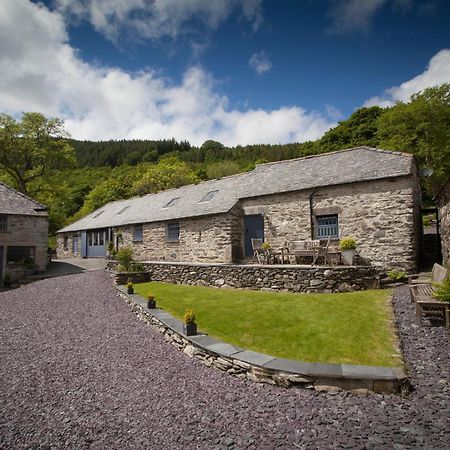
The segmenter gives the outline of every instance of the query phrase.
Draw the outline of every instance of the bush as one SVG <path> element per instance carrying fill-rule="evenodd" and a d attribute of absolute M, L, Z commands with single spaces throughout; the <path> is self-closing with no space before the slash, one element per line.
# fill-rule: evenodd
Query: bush
<path fill-rule="evenodd" d="M 268 250 L 272 247 L 271 246 L 269 242 L 264 242 L 262 245 L 262 249 L 264 250 Z"/>
<path fill-rule="evenodd" d="M 195 319 L 196 319 L 195 315 L 192 309 L 187 309 L 183 317 L 184 322 L 187 324 L 191 324 L 195 323 Z"/>
<path fill-rule="evenodd" d="M 448 276 L 444 281 L 443 283 L 439 284 L 433 295 L 437 300 L 445 302 L 450 302 L 450 279 Z"/>
<path fill-rule="evenodd" d="M 147 293 L 147 299 L 149 300 L 153 300 L 155 298 L 154 294 L 150 291 L 148 292 Z"/>
<path fill-rule="evenodd" d="M 130 271 L 135 272 L 141 272 L 145 271 L 145 268 L 143 264 L 141 263 L 137 263 L 135 262 L 130 265 Z"/>
<path fill-rule="evenodd" d="M 407 276 L 406 272 L 402 271 L 392 270 L 393 271 L 388 271 L 387 274 L 388 278 L 393 281 L 405 281 L 407 277 Z"/>
<path fill-rule="evenodd" d="M 357 244 L 354 238 L 350 236 L 349 237 L 345 237 L 340 240 L 340 249 L 343 250 L 355 250 L 357 246 Z"/>
<path fill-rule="evenodd" d="M 131 248 L 127 247 L 122 247 L 117 253 L 117 259 L 119 262 L 119 268 L 124 271 L 126 272 L 130 271 L 131 264 L 133 256 L 133 251 Z"/>

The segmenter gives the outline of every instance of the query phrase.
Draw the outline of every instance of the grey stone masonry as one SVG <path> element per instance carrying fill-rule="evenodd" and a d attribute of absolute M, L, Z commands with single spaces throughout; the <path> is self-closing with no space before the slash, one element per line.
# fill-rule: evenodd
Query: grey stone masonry
<path fill-rule="evenodd" d="M 443 264 L 448 267 L 450 267 L 450 181 L 448 181 L 437 197 L 438 208 L 439 214 L 439 220 L 441 240 L 442 248 Z"/>
<path fill-rule="evenodd" d="M 202 333 L 194 336 L 186 336 L 183 331 L 182 322 L 161 309 L 147 310 L 145 299 L 136 294 L 128 295 L 125 287 L 117 286 L 118 290 L 129 306 L 139 319 L 155 327 L 165 336 L 166 340 L 191 357 L 195 358 L 209 367 L 214 367 L 240 379 L 248 379 L 254 382 L 277 385 L 285 388 L 294 387 L 313 389 L 319 392 L 337 392 L 345 390 L 364 395 L 370 391 L 380 393 L 394 393 L 407 392 L 409 386 L 405 371 L 402 367 L 384 367 L 337 364 L 307 363 L 299 361 L 284 359 L 251 351 L 223 342 Z"/>
<path fill-rule="evenodd" d="M 354 291 L 379 287 L 379 279 L 376 268 L 369 266 L 348 266 L 320 267 L 285 265 L 272 265 L 268 266 L 224 264 L 199 264 L 152 262 L 142 262 L 144 267 L 152 281 L 159 281 L 180 284 L 208 286 L 220 288 L 241 288 L 274 291 L 307 292 L 323 292 L 328 293 Z M 115 275 L 118 283 L 123 285 L 130 274 L 126 273 L 119 274 Z M 116 268 L 117 263 L 111 261 L 108 266 L 111 270 Z"/>

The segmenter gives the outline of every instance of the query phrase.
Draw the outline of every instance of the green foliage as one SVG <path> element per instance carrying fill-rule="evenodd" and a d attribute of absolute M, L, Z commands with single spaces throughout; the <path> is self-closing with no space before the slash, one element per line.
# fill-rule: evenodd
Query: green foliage
<path fill-rule="evenodd" d="M 119 266 L 122 270 L 126 272 L 130 271 L 131 267 L 131 263 L 133 258 L 133 252 L 132 248 L 128 247 L 122 247 L 117 253 L 117 259 L 119 262 Z"/>
<path fill-rule="evenodd" d="M 29 194 L 29 185 L 32 181 L 40 178 L 55 170 L 74 165 L 75 161 L 73 150 L 64 138 L 68 136 L 62 121 L 56 118 L 46 118 L 43 114 L 32 112 L 23 113 L 20 122 L 7 114 L 0 114 L 0 166 L 12 179 L 16 188 L 25 194 Z"/>
<path fill-rule="evenodd" d="M 403 271 L 391 270 L 393 271 L 388 271 L 387 274 L 388 278 L 393 281 L 402 282 L 406 280 L 407 278 L 407 273 Z"/>
<path fill-rule="evenodd" d="M 199 181 L 195 172 L 184 162 L 175 157 L 162 158 L 157 165 L 148 165 L 142 175 L 135 180 L 130 190 L 130 195 L 143 195 L 156 192 L 170 188 L 176 188 L 187 184 L 191 184 Z"/>
<path fill-rule="evenodd" d="M 192 309 L 187 309 L 184 314 L 183 317 L 183 319 L 184 323 L 188 324 L 192 324 L 195 323 L 196 316 Z"/>
<path fill-rule="evenodd" d="M 262 245 L 262 249 L 264 250 L 268 250 L 272 247 L 271 246 L 269 242 L 264 242 Z"/>
<path fill-rule="evenodd" d="M 413 95 L 409 103 L 400 102 L 385 112 L 378 120 L 378 130 L 377 135 L 383 148 L 413 153 L 417 156 L 420 167 L 431 167 L 434 172 L 431 178 L 432 187 L 436 190 L 446 181 L 450 173 L 450 84 L 446 83 L 440 86 L 426 89 L 422 92 Z"/>
<path fill-rule="evenodd" d="M 155 297 L 152 291 L 148 291 L 146 295 L 147 299 L 150 300 L 154 300 Z"/>
<path fill-rule="evenodd" d="M 129 289 L 133 288 L 133 283 L 132 281 L 128 281 L 127 284 L 127 288 Z"/>
<path fill-rule="evenodd" d="M 341 250 L 355 250 L 357 246 L 357 244 L 354 238 L 350 236 L 349 237 L 345 237 L 340 239 L 340 241 L 339 246 Z"/>
<path fill-rule="evenodd" d="M 212 163 L 207 166 L 206 174 L 208 179 L 216 179 L 236 174 L 242 172 L 242 170 L 240 166 L 237 162 L 233 161 L 224 161 Z"/>
<path fill-rule="evenodd" d="M 444 283 L 439 284 L 433 294 L 434 297 L 440 301 L 446 302 L 450 302 L 450 277 L 448 277 L 442 282 Z"/>

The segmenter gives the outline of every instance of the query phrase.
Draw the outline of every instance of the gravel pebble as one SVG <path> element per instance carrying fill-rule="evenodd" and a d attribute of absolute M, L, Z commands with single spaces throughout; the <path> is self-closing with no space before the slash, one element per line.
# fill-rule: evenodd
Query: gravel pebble
<path fill-rule="evenodd" d="M 407 286 L 395 289 L 394 305 L 399 332 L 414 391 L 406 398 L 393 395 L 355 395 L 345 392 L 332 395 L 299 389 L 286 389 L 239 380 L 217 370 L 204 366 L 167 343 L 161 334 L 137 320 L 117 294 L 108 275 L 103 270 L 45 280 L 0 294 L 0 448 L 192 449 L 242 449 L 419 448 L 448 449 L 450 440 L 449 374 L 450 366 L 450 338 L 444 327 L 417 328 Z"/>

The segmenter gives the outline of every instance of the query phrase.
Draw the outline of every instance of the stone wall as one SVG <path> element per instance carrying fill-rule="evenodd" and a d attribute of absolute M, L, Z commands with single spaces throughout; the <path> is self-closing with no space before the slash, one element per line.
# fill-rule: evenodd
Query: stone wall
<path fill-rule="evenodd" d="M 352 236 L 358 241 L 358 253 L 362 259 L 363 263 L 375 265 L 382 269 L 401 268 L 408 271 L 415 271 L 417 266 L 420 207 L 420 197 L 417 188 L 417 180 L 415 176 L 409 176 L 390 179 L 318 188 L 313 190 L 274 195 L 241 200 L 243 214 L 263 214 L 265 224 L 265 239 L 275 247 L 284 245 L 285 241 L 309 239 L 315 236 L 315 216 L 334 214 L 338 214 L 339 237 Z M 312 221 L 311 216 L 310 203 L 312 208 Z"/>
<path fill-rule="evenodd" d="M 45 271 L 48 263 L 48 258 L 47 254 L 48 246 L 48 217 L 42 216 L 8 215 L 7 232 L 1 233 L 0 236 L 3 249 L 3 262 L 4 274 L 9 274 L 12 280 L 17 280 L 30 273 L 41 272 Z M 7 263 L 8 246 L 21 246 L 34 247 L 35 257 L 34 264 L 34 268 Z"/>
<path fill-rule="evenodd" d="M 355 266 L 351 267 L 317 267 L 288 265 L 280 266 L 234 265 L 200 264 L 149 262 L 144 262 L 143 265 L 148 272 L 151 280 L 180 284 L 209 286 L 221 288 L 243 288 L 261 290 L 300 292 L 323 292 L 327 293 L 353 291 L 379 287 L 379 279 L 376 269 L 372 267 Z M 124 284 L 130 274 L 116 274 L 116 280 L 117 284 Z M 113 270 L 116 266 L 115 262 L 111 262 L 108 267 Z M 134 282 L 140 281 L 131 275 Z"/>
<path fill-rule="evenodd" d="M 437 200 L 438 204 L 439 218 L 439 222 L 441 238 L 442 249 L 443 263 L 445 266 L 450 267 L 450 180 L 439 194 Z"/>
<path fill-rule="evenodd" d="M 78 235 L 78 233 L 69 232 L 67 233 L 58 233 L 56 237 L 57 241 L 57 246 L 56 250 L 58 258 L 68 258 L 81 256 L 78 253 L 74 255 L 73 248 L 73 239 L 74 235 Z M 64 247 L 64 238 L 67 238 L 67 248 Z"/>

